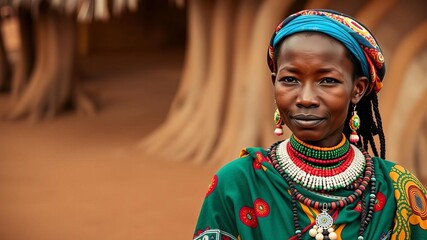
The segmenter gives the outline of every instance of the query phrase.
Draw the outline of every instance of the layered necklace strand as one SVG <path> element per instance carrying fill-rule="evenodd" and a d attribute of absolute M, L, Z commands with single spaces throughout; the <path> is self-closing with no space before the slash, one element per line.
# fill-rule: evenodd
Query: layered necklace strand
<path fill-rule="evenodd" d="M 342 156 L 338 156 L 332 160 L 338 163 L 331 165 L 319 165 L 322 160 L 320 159 L 316 160 L 317 164 L 307 161 L 307 158 L 301 157 L 302 153 L 300 153 L 291 145 L 289 140 L 285 140 L 277 146 L 277 152 L 279 159 L 278 163 L 283 170 L 290 179 L 308 189 L 317 191 L 322 190 L 329 191 L 339 189 L 349 185 L 358 179 L 362 174 L 365 167 L 365 159 L 362 153 L 357 148 L 352 145 Z"/>
<path fill-rule="evenodd" d="M 294 224 L 296 229 L 294 239 L 302 239 L 302 235 L 309 227 L 301 231 L 298 214 L 297 201 L 313 208 L 319 209 L 321 213 L 317 215 L 315 222 L 311 224 L 309 235 L 317 240 L 327 239 L 334 240 L 338 238 L 333 225 L 339 209 L 344 207 L 360 198 L 362 199 L 362 204 L 361 223 L 358 234 L 358 240 L 363 240 L 364 232 L 368 225 L 372 217 L 374 210 L 376 194 L 376 183 L 374 166 L 370 156 L 366 151 L 360 150 L 350 144 L 343 134 L 343 139 L 337 146 L 330 148 L 321 148 L 309 145 L 305 143 L 293 136 L 288 140 L 278 142 L 272 145 L 267 151 L 276 169 L 290 186 L 292 201 L 292 208 Z M 296 189 L 295 185 L 299 185 L 309 190 L 323 192 L 334 191 L 342 189 L 355 190 L 352 194 L 336 201 L 322 203 L 311 199 L 305 196 Z M 365 202 L 367 191 L 370 184 L 370 191 L 368 205 Z M 330 215 L 329 210 L 333 211 L 333 216 Z M 298 150 L 293 147 L 297 146 Z"/>

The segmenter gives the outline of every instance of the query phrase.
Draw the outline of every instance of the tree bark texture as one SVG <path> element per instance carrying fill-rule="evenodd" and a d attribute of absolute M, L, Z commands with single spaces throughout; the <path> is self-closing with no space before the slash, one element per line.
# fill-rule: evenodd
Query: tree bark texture
<path fill-rule="evenodd" d="M 192 92 L 199 94 L 195 103 L 198 104 L 193 108 L 189 109 L 188 114 L 183 115 L 182 121 L 172 123 L 178 131 L 177 134 L 172 134 L 174 141 L 168 141 L 165 139 L 170 139 L 170 132 L 157 142 L 163 144 L 162 149 L 167 147 L 168 151 L 174 152 L 175 159 L 187 159 L 191 158 L 194 162 L 201 162 L 207 159 L 213 148 L 217 140 L 223 113 L 223 106 L 226 95 L 227 83 L 229 79 L 230 65 L 230 55 L 231 46 L 230 41 L 231 25 L 233 13 L 234 1 L 224 0 L 218 0 L 213 9 L 213 23 L 208 28 L 211 32 L 211 38 L 209 51 L 204 56 L 209 63 L 205 68 L 206 70 L 201 77 L 196 80 L 203 86 L 199 91 L 195 91 L 194 85 L 190 86 Z"/>
<path fill-rule="evenodd" d="M 240 151 L 241 147 L 235 144 L 238 137 L 243 119 L 241 117 L 244 113 L 245 98 L 243 97 L 248 88 L 249 83 L 247 80 L 244 73 L 248 70 L 247 65 L 248 49 L 256 12 L 259 6 L 259 2 L 255 0 L 251 1 L 241 0 L 238 6 L 234 28 L 234 36 L 232 60 L 232 65 L 233 69 L 231 77 L 229 104 L 225 105 L 225 109 L 226 107 L 224 126 L 217 145 L 211 159 L 213 163 L 218 162 L 222 162 L 226 159 L 230 160 L 236 157 L 236 154 Z"/>
<path fill-rule="evenodd" d="M 209 64 L 208 60 L 210 40 L 209 35 L 210 16 L 212 11 L 213 1 L 209 0 L 190 0 L 188 3 L 188 14 L 187 18 L 188 28 L 188 39 L 185 56 L 185 62 L 180 85 L 174 98 L 166 119 L 164 123 L 140 143 L 141 147 L 148 152 L 160 152 L 171 137 L 179 134 L 182 128 L 189 124 L 192 113 L 198 106 L 204 84 L 205 75 Z"/>
<path fill-rule="evenodd" d="M 12 71 L 11 69 L 11 65 L 9 61 L 4 41 L 3 32 L 1 28 L 0 29 L 0 91 L 8 90 L 10 89 L 11 81 L 11 75 Z M 0 28 L 2 25 L 2 19 L 0 19 Z"/>
<path fill-rule="evenodd" d="M 20 8 L 17 10 L 18 26 L 18 32 L 20 36 L 21 45 L 18 53 L 17 60 L 15 64 L 13 77 L 12 84 L 12 101 L 15 102 L 18 98 L 25 88 L 28 82 L 34 67 L 35 59 L 35 46 L 34 25 L 30 10 L 24 8 Z"/>
<path fill-rule="evenodd" d="M 39 120 L 43 118 L 51 118 L 57 114 L 72 100 L 78 103 L 83 104 L 87 102 L 85 96 L 81 94 L 74 88 L 75 84 L 75 54 L 76 24 L 72 17 L 62 14 L 61 15 L 47 7 L 41 7 L 39 14 L 35 20 L 35 26 L 36 44 L 34 69 L 31 72 L 28 82 L 23 89 L 19 91 L 7 117 L 11 119 L 16 119 L 27 118 L 31 120 Z M 25 51 L 25 46 L 22 53 L 23 66 L 28 67 L 22 67 L 23 71 L 31 68 L 27 66 L 31 64 L 30 52 L 31 46 Z M 25 82 L 25 72 L 20 74 L 24 75 L 21 79 Z M 16 84 L 21 86 L 25 84 Z M 21 39 L 26 35 L 24 34 Z"/>

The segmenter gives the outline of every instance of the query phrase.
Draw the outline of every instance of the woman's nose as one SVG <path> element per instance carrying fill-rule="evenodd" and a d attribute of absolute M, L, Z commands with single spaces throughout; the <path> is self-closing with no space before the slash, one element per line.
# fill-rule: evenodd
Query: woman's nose
<path fill-rule="evenodd" d="M 296 103 L 298 107 L 310 108 L 319 106 L 319 102 L 316 87 L 310 84 L 302 84 L 300 88 L 297 99 Z"/>

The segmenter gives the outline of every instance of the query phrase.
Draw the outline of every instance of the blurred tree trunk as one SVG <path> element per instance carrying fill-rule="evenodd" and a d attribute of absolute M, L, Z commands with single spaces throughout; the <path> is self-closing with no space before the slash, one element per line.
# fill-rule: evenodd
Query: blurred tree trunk
<path fill-rule="evenodd" d="M 180 84 L 165 121 L 162 125 L 141 142 L 141 147 L 148 152 L 154 153 L 159 152 L 164 148 L 171 136 L 178 135 L 184 126 L 190 121 L 191 115 L 198 106 L 202 94 L 202 90 L 205 84 L 205 75 L 208 70 L 209 58 L 210 32 L 209 34 L 213 2 L 212 0 L 189 0 L 187 4 L 188 8 L 187 22 L 188 28 L 188 37 L 185 56 L 185 62 Z"/>
<path fill-rule="evenodd" d="M 20 37 L 21 44 L 14 70 L 14 76 L 12 82 L 12 100 L 16 101 L 28 82 L 34 66 L 35 56 L 35 39 L 33 30 L 34 28 L 33 21 L 30 10 L 26 8 L 18 8 L 17 12 L 18 24 L 18 30 Z"/>
<path fill-rule="evenodd" d="M 192 22 L 189 22 L 190 26 L 190 32 L 210 30 L 210 47 L 204 50 L 204 59 L 202 63 L 208 63 L 208 65 L 201 66 L 205 71 L 200 72 L 197 65 L 189 65 L 185 73 L 197 72 L 201 75 L 194 81 L 199 84 L 189 84 L 189 81 L 184 81 L 180 94 L 187 92 L 193 102 L 188 102 L 189 98 L 186 98 L 184 104 L 191 107 L 179 109 L 180 103 L 175 103 L 171 106 L 178 107 L 178 110 L 173 109 L 170 123 L 176 131 L 172 132 L 166 132 L 154 141 L 152 137 L 144 142 L 149 145 L 144 149 L 156 150 L 152 152 L 164 153 L 166 157 L 170 157 L 169 153 L 173 151 L 176 160 L 191 159 L 195 162 L 199 162 L 206 161 L 213 150 L 221 130 L 221 124 L 223 117 L 225 100 L 228 94 L 227 90 L 231 68 L 230 53 L 232 48 L 231 39 L 233 16 L 235 1 L 227 0 L 216 0 L 213 9 L 211 26 L 206 26 L 203 28 L 191 28 Z M 195 1 L 188 2 L 190 14 L 198 18 L 190 18 L 190 21 L 197 21 L 207 17 L 197 11 L 203 9 L 203 1 Z M 195 41 L 189 43 L 194 44 L 200 41 L 199 35 L 195 35 Z M 180 115 L 180 119 L 175 118 L 173 115 Z M 159 151 L 163 149 L 168 149 L 168 152 Z M 173 141 L 170 140 L 173 135 Z"/>
<path fill-rule="evenodd" d="M 77 103 L 77 108 L 89 112 L 93 112 L 93 106 L 89 100 L 75 88 L 75 83 L 76 23 L 72 17 L 65 14 L 60 14 L 48 7 L 42 5 L 35 21 L 36 46 L 34 67 L 30 75 L 28 83 L 26 84 L 24 72 L 22 77 L 16 85 L 17 96 L 9 113 L 7 118 L 14 119 L 27 118 L 33 120 L 39 120 L 43 118 L 50 118 L 54 116 L 64 108 L 68 103 Z M 31 46 L 29 46 L 26 53 L 22 51 L 23 71 L 30 69 L 31 63 Z M 24 28 L 23 32 L 28 32 Z M 26 35 L 21 35 L 21 39 Z M 22 88 L 21 92 L 18 88 Z"/>
<path fill-rule="evenodd" d="M 85 114 L 94 114 L 95 106 L 91 99 L 83 92 L 78 80 L 76 65 L 76 21 L 73 17 L 77 16 L 77 20 L 85 22 L 96 20 L 108 20 L 110 16 L 109 7 L 113 6 L 115 13 L 119 13 L 126 8 L 131 11 L 135 11 L 138 6 L 138 0 L 84 0 L 80 1 L 74 0 L 67 1 L 59 0 L 39 0 L 35 1 L 0 1 L 0 7 L 7 6 L 16 8 L 18 14 L 21 45 L 21 50 L 18 57 L 12 82 L 11 107 L 5 117 L 11 119 L 26 119 L 37 120 L 53 117 L 68 106 L 72 106 L 79 112 Z M 2 85 L 3 76 L 7 71 L 2 42 L 0 42 L 0 89 Z"/>
<path fill-rule="evenodd" d="M 3 21 L 0 16 L 0 90 L 7 90 L 10 88 L 11 76 L 11 67 L 7 54 L 4 41 L 3 32 L 1 28 L 2 26 L 2 21 Z"/>
<path fill-rule="evenodd" d="M 211 46 L 209 56 L 209 62 L 207 74 L 203 79 L 205 85 L 202 91 L 202 98 L 199 99 L 200 104 L 189 117 L 186 125 L 176 137 L 171 150 L 176 153 L 177 159 L 190 159 L 194 162 L 198 163 L 207 161 L 214 150 L 221 130 L 221 124 L 224 120 L 224 107 L 229 96 L 228 92 L 230 80 L 230 75 L 232 68 L 231 64 L 232 36 L 233 24 L 234 20 L 235 0 L 217 0 L 213 12 L 211 31 Z"/>
<path fill-rule="evenodd" d="M 222 162 L 226 159 L 231 160 L 236 157 L 242 147 L 235 144 L 241 130 L 240 126 L 242 123 L 243 107 L 245 104 L 245 93 L 248 88 L 249 83 L 245 77 L 244 73 L 248 71 L 247 66 L 247 58 L 249 55 L 249 46 L 256 14 L 260 4 L 258 0 L 241 0 L 236 13 L 236 19 L 234 29 L 234 35 L 232 61 L 233 71 L 232 71 L 229 103 L 226 107 L 224 126 L 223 130 L 212 158 L 212 162 Z"/>

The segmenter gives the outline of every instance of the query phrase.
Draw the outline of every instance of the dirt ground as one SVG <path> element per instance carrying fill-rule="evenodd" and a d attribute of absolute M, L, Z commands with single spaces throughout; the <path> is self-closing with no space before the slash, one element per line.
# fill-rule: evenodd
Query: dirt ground
<path fill-rule="evenodd" d="M 69 111 L 55 119 L 37 123 L 0 121 L 0 240 L 78 240 L 101 239 L 105 240 L 160 239 L 191 239 L 201 204 L 211 178 L 218 166 L 196 166 L 189 163 L 175 162 L 171 152 L 169 160 L 146 155 L 137 143 L 163 121 L 178 84 L 182 64 L 183 52 L 172 52 L 167 59 L 158 54 L 140 53 L 89 57 L 80 62 L 82 66 L 82 76 L 87 90 L 99 104 L 99 112 L 93 116 L 82 116 Z M 3 93 L 0 97 L 0 111 L 4 113 L 9 98 Z"/>

